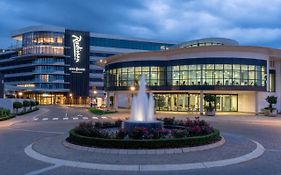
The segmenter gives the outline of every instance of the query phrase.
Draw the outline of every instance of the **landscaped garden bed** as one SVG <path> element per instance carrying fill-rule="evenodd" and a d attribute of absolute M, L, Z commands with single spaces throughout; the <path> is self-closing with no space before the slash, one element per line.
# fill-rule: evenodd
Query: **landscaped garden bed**
<path fill-rule="evenodd" d="M 22 115 L 33 112 L 39 110 L 39 106 L 38 108 L 39 102 L 30 100 L 31 101 L 27 100 L 22 101 L 24 102 L 15 101 L 13 104 L 13 107 L 15 111 L 15 115 Z M 23 110 L 21 111 L 18 110 L 20 109 L 23 108 Z"/>
<path fill-rule="evenodd" d="M 197 119 L 193 120 L 188 119 L 184 120 L 175 120 L 172 118 L 162 120 L 164 124 L 164 129 L 158 129 L 136 128 L 133 131 L 129 132 L 121 128 L 121 122 L 123 121 L 119 120 L 113 123 L 103 123 L 99 122 L 93 123 L 90 122 L 86 123 L 81 123 L 75 128 L 70 131 L 67 140 L 71 143 L 84 146 L 95 147 L 109 148 L 130 149 L 147 149 L 170 148 L 191 147 L 204 145 L 216 142 L 221 139 L 220 134 L 218 130 L 211 127 L 206 121 Z"/>
<path fill-rule="evenodd" d="M 90 112 L 94 114 L 99 115 L 112 114 L 118 112 L 116 111 L 111 111 L 103 110 L 95 108 L 89 108 L 89 112 Z"/>
<path fill-rule="evenodd" d="M 10 119 L 15 117 L 15 115 L 12 115 L 9 110 L 5 109 L 0 109 L 0 121 L 2 121 Z"/>

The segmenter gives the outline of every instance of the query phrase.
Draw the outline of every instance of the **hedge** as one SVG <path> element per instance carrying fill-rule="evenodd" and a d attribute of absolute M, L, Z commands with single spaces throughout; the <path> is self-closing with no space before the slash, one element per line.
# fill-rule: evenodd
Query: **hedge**
<path fill-rule="evenodd" d="M 98 138 L 82 136 L 77 134 L 74 129 L 73 129 L 69 131 L 69 137 L 66 139 L 71 143 L 84 146 L 94 147 L 109 148 L 130 149 L 147 149 L 168 148 L 174 148 L 187 147 L 198 146 L 216 142 L 217 141 L 221 139 L 219 130 L 215 129 L 213 133 L 207 135 L 183 138 L 164 139 L 146 140 L 136 140 L 108 139 Z"/>
<path fill-rule="evenodd" d="M 6 117 L 1 117 L 0 120 L 1 121 L 7 120 L 15 117 L 15 115 L 11 115 Z"/>

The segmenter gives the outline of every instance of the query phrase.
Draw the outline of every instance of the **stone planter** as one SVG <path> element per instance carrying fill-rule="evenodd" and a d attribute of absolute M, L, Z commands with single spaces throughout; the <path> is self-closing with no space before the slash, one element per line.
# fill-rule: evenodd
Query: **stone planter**
<path fill-rule="evenodd" d="M 215 109 L 211 110 L 213 111 L 207 110 L 205 111 L 205 115 L 208 116 L 215 116 Z"/>
<path fill-rule="evenodd" d="M 272 110 L 272 112 L 268 109 L 264 109 L 264 114 L 265 116 L 276 117 L 277 115 L 277 110 L 275 109 Z"/>
<path fill-rule="evenodd" d="M 277 110 L 275 109 L 273 109 L 271 113 L 269 109 L 269 116 L 272 117 L 276 117 L 277 115 Z"/>

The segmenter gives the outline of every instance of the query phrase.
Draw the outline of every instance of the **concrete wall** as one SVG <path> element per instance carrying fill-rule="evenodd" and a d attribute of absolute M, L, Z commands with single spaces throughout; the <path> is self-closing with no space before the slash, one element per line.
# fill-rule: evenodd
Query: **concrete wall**
<path fill-rule="evenodd" d="M 275 93 L 263 92 L 259 92 L 257 93 L 257 97 L 258 105 L 257 103 L 259 113 L 261 110 L 262 109 L 269 106 L 269 105 L 266 100 L 267 96 L 272 96 L 270 95 L 276 96 L 276 95 Z"/>
<path fill-rule="evenodd" d="M 126 93 L 119 93 L 118 98 L 118 107 L 123 108 L 129 108 L 130 106 L 130 101 L 131 99 L 130 94 Z"/>
<path fill-rule="evenodd" d="M 255 96 L 255 92 L 242 92 L 238 93 L 238 112 L 255 112 L 256 107 L 256 103 L 255 101 L 256 97 Z"/>
<path fill-rule="evenodd" d="M 8 98 L 10 99 L 6 98 L 0 98 L 0 107 L 2 108 L 9 109 L 12 113 L 13 111 L 13 102 L 17 101 L 20 102 L 24 102 L 22 101 L 26 100 L 30 101 L 32 99 L 16 99 Z M 20 112 L 24 109 L 22 108 L 18 110 Z"/>

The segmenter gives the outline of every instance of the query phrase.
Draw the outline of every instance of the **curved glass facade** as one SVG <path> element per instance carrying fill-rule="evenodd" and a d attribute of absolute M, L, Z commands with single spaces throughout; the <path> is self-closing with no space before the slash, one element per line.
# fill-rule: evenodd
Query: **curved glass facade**
<path fill-rule="evenodd" d="M 64 35 L 63 33 L 53 32 L 31 32 L 23 35 L 23 53 L 24 55 L 29 54 L 64 54 Z"/>
<path fill-rule="evenodd" d="M 119 66 L 112 66 L 113 68 L 106 67 L 106 88 L 109 90 L 125 90 L 132 86 L 138 86 L 138 82 L 141 76 L 141 75 L 145 75 L 148 87 L 149 85 L 151 89 L 159 90 L 163 89 L 164 90 L 173 89 L 173 87 L 194 87 L 198 89 L 207 88 L 211 86 L 227 87 L 231 86 L 235 88 L 236 87 L 257 87 L 266 88 L 266 65 L 240 64 L 196 64 L 192 63 L 194 64 L 168 65 L 166 66 L 162 64 L 161 66 L 136 66 Z M 134 63 L 130 64 L 133 65 Z"/>

